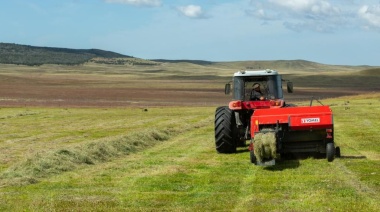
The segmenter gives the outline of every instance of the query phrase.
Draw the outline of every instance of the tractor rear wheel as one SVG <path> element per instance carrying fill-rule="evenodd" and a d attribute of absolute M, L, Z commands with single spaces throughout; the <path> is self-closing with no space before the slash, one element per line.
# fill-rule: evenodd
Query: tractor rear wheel
<path fill-rule="evenodd" d="M 227 106 L 217 107 L 215 114 L 215 140 L 216 148 L 217 152 L 222 153 L 232 153 L 236 152 L 236 122 L 235 117 L 232 110 L 230 110 Z"/>
<path fill-rule="evenodd" d="M 326 148 L 326 155 L 328 162 L 332 162 L 334 159 L 335 154 L 335 150 L 334 143 L 327 143 Z"/>

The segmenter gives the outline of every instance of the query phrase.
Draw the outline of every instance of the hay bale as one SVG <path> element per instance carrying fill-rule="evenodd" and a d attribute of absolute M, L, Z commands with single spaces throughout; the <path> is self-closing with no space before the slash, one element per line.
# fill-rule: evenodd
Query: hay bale
<path fill-rule="evenodd" d="M 268 132 L 266 133 L 259 133 L 255 135 L 254 140 L 254 153 L 256 157 L 257 161 L 261 162 L 265 159 L 275 159 L 276 157 L 276 136 L 275 132 Z"/>

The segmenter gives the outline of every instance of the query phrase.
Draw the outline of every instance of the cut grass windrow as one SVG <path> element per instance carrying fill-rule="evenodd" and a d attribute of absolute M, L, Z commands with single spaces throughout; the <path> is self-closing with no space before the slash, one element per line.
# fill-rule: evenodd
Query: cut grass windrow
<path fill-rule="evenodd" d="M 128 155 L 153 146 L 160 142 L 165 141 L 181 133 L 183 133 L 192 129 L 201 127 L 209 124 L 211 120 L 205 119 L 191 125 L 190 124 L 181 126 L 181 128 L 169 128 L 161 130 L 154 128 L 132 133 L 131 134 L 114 139 L 104 139 L 75 146 L 75 147 L 59 149 L 55 151 L 43 152 L 38 152 L 31 157 L 10 167 L 0 175 L 0 185 L 4 187 L 9 185 L 14 186 L 33 184 L 39 182 L 40 179 L 48 177 L 77 169 L 82 166 L 93 165 L 112 160 L 117 157 Z"/>

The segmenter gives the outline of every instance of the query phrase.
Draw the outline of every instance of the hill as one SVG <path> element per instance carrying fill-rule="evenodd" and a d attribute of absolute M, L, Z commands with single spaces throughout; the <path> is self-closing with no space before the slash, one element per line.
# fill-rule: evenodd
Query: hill
<path fill-rule="evenodd" d="M 218 69 L 238 70 L 245 69 L 273 69 L 288 72 L 312 72 L 335 71 L 358 71 L 379 67 L 361 66 L 331 65 L 318 63 L 304 60 L 278 60 L 256 61 L 234 61 L 220 62 L 201 60 L 188 60 L 184 59 L 180 60 L 158 59 L 147 60 L 109 51 L 97 49 L 77 49 L 33 46 L 8 43 L 0 43 L 0 64 L 7 64 L 26 65 L 31 66 L 47 64 L 66 65 L 76 65 L 83 64 L 87 62 L 91 62 L 99 64 L 114 65 L 158 65 L 164 63 L 172 67 L 177 67 L 181 69 L 184 67 L 196 67 L 203 70 L 211 68 Z"/>
<path fill-rule="evenodd" d="M 98 49 L 74 49 L 64 48 L 44 47 L 40 47 L 7 43 L 0 43 L 0 63 L 8 64 L 27 65 L 32 65 L 52 64 L 73 65 L 82 64 L 92 59 L 97 57 L 108 58 L 132 58 L 132 57 L 109 51 L 106 51 Z"/>
<path fill-rule="evenodd" d="M 373 68 L 369 69 L 366 69 L 362 71 L 361 70 L 361 74 L 371 76 L 380 76 L 380 68 Z"/>
<path fill-rule="evenodd" d="M 175 60 L 159 59 L 153 59 L 152 61 L 163 63 L 188 63 L 200 65 L 210 65 L 215 64 L 215 62 L 202 60 Z"/>

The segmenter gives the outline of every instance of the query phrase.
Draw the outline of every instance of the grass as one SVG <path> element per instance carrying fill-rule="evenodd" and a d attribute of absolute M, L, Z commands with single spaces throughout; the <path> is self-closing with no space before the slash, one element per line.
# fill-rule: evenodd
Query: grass
<path fill-rule="evenodd" d="M 0 177 L 4 182 L 4 186 L 13 185 L 26 185 L 39 182 L 39 179 L 48 177 L 77 169 L 84 165 L 94 165 L 114 159 L 116 157 L 124 155 L 128 155 L 144 148 L 150 147 L 158 143 L 158 142 L 167 140 L 171 132 L 168 130 L 163 131 L 151 130 L 132 134 L 121 138 L 108 141 L 103 140 L 101 141 L 88 143 L 84 145 L 79 145 L 74 148 L 66 148 L 60 149 L 54 152 L 38 153 L 24 161 L 13 166 L 3 173 Z"/>
<path fill-rule="evenodd" d="M 0 108 L 0 124 L 2 127 L 0 134 L 0 148 L 7 151 L 8 154 L 0 154 L 1 167 L 7 167 L 12 164 L 17 162 L 24 157 L 32 155 L 37 151 L 43 150 L 46 151 L 69 147 L 78 144 L 91 142 L 103 139 L 111 140 L 120 138 L 133 132 L 156 129 L 160 131 L 165 129 L 178 128 L 179 124 L 185 121 L 191 123 L 203 115 L 197 113 L 195 107 L 192 111 L 186 110 L 187 114 L 183 115 L 183 108 L 150 108 L 146 111 L 138 108 L 100 109 L 78 109 L 72 108 L 68 109 L 52 108 Z M 177 116 L 182 119 L 172 119 Z"/>
<path fill-rule="evenodd" d="M 254 166 L 249 162 L 249 154 L 245 148 L 239 148 L 237 154 L 217 154 L 214 148 L 213 127 L 213 118 L 214 108 L 153 108 L 146 112 L 139 109 L 90 109 L 4 108 L 0 109 L 0 122 L 2 126 L 0 148 L 4 153 L 7 149 L 7 154 L 2 154 L 2 163 L 0 197 L 0 210 L 57 211 L 73 210 L 78 211 L 125 211 L 216 211 L 379 211 L 380 177 L 380 148 L 377 142 L 380 138 L 378 118 L 380 114 L 380 93 L 368 95 L 324 100 L 323 103 L 331 105 L 334 112 L 335 130 L 335 141 L 342 149 L 342 156 L 329 163 L 325 159 L 315 158 L 296 158 L 279 161 L 276 166 L 266 168 Z M 26 161 L 53 160 L 55 156 L 60 155 L 62 163 L 73 152 L 93 158 L 94 163 L 80 162 L 78 166 L 72 169 L 35 177 L 25 184 L 6 184 L 14 178 L 5 178 L 5 173 L 28 166 Z M 140 142 L 153 141 L 151 146 L 142 145 L 135 151 L 126 153 L 114 144 L 128 145 L 137 134 Z M 105 161 L 93 154 L 102 149 L 107 152 Z M 145 136 L 153 133 L 157 132 L 155 137 Z M 81 134 L 77 131 L 82 125 Z M 78 132 L 71 136 L 70 131 Z M 19 132 L 23 136 L 16 136 Z M 7 157 L 3 155 L 16 155 Z"/>

